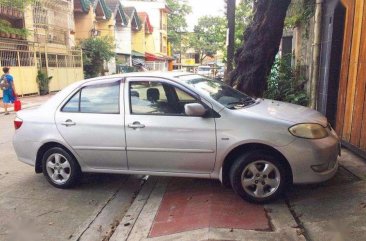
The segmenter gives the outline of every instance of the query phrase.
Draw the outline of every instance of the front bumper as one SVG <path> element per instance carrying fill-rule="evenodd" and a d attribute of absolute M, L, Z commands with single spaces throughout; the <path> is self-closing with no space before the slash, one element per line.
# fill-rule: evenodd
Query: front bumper
<path fill-rule="evenodd" d="M 306 184 L 323 182 L 333 177 L 336 173 L 338 169 L 338 158 L 340 154 L 340 147 L 339 140 L 335 132 L 332 130 L 329 136 L 325 138 L 313 140 L 297 138 L 296 140 L 289 145 L 281 148 L 281 151 L 289 162 L 292 170 L 294 184 Z M 314 171 L 314 166 L 326 167 L 320 170 Z"/>

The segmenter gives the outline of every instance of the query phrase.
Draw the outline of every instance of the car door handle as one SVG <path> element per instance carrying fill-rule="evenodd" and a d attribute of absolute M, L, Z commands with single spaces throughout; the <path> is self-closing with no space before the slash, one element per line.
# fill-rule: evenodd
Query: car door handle
<path fill-rule="evenodd" d="M 145 125 L 140 123 L 141 122 L 136 121 L 136 122 L 131 123 L 133 124 L 128 124 L 128 127 L 131 128 L 135 129 L 140 128 L 145 128 Z"/>
<path fill-rule="evenodd" d="M 76 123 L 69 119 L 67 120 L 66 121 L 61 123 L 61 125 L 63 125 L 67 127 L 69 126 L 73 126 L 77 124 Z"/>

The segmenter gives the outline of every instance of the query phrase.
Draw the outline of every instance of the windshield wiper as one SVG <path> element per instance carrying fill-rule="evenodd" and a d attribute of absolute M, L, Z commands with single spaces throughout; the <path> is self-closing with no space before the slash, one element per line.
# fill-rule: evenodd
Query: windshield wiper
<path fill-rule="evenodd" d="M 239 100 L 239 101 L 228 103 L 227 106 L 231 106 L 227 108 L 231 109 L 237 109 L 242 108 L 244 107 L 255 103 L 255 100 L 253 98 L 249 97 L 247 97 L 247 98 Z"/>

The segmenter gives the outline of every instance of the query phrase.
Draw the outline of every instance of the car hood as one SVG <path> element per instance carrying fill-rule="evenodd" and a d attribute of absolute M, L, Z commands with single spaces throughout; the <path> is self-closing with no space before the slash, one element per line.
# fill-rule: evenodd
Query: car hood
<path fill-rule="evenodd" d="M 299 123 L 316 123 L 320 124 L 325 127 L 328 125 L 326 117 L 322 114 L 316 110 L 298 105 L 277 101 L 265 99 L 257 100 L 257 104 L 247 108 L 241 109 L 241 111 L 250 112 L 258 115 L 270 117 L 291 122 L 294 124 Z"/>

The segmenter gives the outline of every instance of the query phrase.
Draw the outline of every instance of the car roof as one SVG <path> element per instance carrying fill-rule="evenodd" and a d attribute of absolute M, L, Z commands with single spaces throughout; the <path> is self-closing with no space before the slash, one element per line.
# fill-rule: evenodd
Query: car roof
<path fill-rule="evenodd" d="M 145 72 L 137 72 L 118 74 L 97 77 L 80 81 L 81 84 L 86 83 L 92 81 L 101 81 L 113 78 L 119 78 L 138 77 L 152 77 L 171 78 L 177 78 L 181 76 L 194 75 L 196 75 L 195 74 L 188 72 L 166 72 L 158 71 L 160 72 L 154 71 L 149 71 Z"/>

